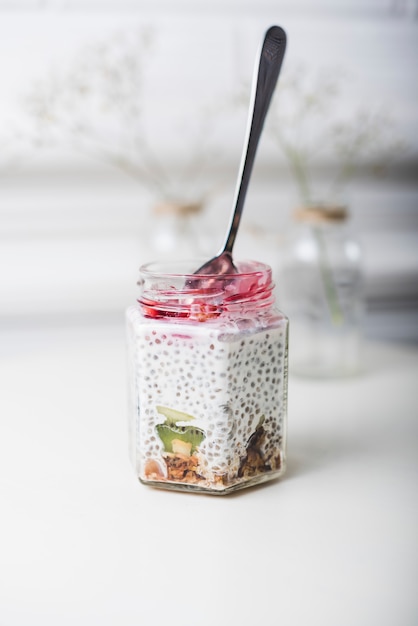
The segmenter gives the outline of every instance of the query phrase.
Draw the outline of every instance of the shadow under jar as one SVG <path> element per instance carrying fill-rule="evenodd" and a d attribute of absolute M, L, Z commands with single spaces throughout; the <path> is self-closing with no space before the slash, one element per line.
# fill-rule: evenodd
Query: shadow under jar
<path fill-rule="evenodd" d="M 140 271 L 140 295 L 137 304 L 127 310 L 130 396 L 129 416 L 131 456 L 139 481 L 156 487 L 219 494 L 223 494 L 278 477 L 285 471 L 287 396 L 288 320 L 275 306 L 271 268 L 254 261 L 238 263 L 238 274 L 199 277 L 192 273 L 200 261 L 144 265 Z"/>

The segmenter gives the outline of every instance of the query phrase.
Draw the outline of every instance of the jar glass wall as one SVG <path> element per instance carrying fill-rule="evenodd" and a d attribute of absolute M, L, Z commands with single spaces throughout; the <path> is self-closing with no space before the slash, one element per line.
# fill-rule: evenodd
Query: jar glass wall
<path fill-rule="evenodd" d="M 140 295 L 137 305 L 129 308 L 127 312 L 129 354 L 131 454 L 138 477 L 141 482 L 159 487 L 220 494 L 274 478 L 284 473 L 285 465 L 287 394 L 287 347 L 288 319 L 275 307 L 271 271 L 267 265 L 251 262 L 238 264 L 238 274 L 226 276 L 196 276 L 192 270 L 202 264 L 197 260 L 190 263 L 166 266 L 153 264 L 141 268 Z"/>
<path fill-rule="evenodd" d="M 363 282 L 361 249 L 349 227 L 346 208 L 335 206 L 313 206 L 295 212 L 296 220 L 288 235 L 283 252 L 283 260 L 280 276 L 280 302 L 284 306 L 291 320 L 291 348 L 290 372 L 303 375 L 325 377 L 341 376 L 355 373 L 360 369 L 361 332 L 363 309 Z"/>

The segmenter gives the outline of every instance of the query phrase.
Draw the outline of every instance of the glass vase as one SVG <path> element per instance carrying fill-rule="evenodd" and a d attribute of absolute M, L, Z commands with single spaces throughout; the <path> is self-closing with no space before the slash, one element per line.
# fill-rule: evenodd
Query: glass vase
<path fill-rule="evenodd" d="M 285 307 L 291 322 L 291 357 L 289 365 L 291 373 L 309 376 L 330 377 L 349 375 L 358 372 L 361 366 L 361 357 L 363 302 L 363 277 L 361 248 L 349 225 L 348 213 L 345 207 L 317 205 L 300 209 L 295 212 L 295 220 L 286 238 L 280 275 L 280 303 Z"/>

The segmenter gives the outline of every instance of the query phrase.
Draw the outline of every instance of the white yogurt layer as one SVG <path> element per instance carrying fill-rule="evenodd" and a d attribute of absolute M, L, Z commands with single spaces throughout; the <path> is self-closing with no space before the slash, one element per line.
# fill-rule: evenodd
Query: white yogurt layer
<path fill-rule="evenodd" d="M 234 327 L 231 333 L 213 323 L 182 324 L 164 320 L 145 320 L 135 306 L 128 310 L 133 380 L 133 430 L 136 435 L 135 452 L 138 475 L 141 480 L 179 481 L 205 488 L 222 489 L 262 473 L 279 471 L 283 465 L 287 366 L 286 344 L 287 319 L 276 321 L 273 328 L 239 331 Z"/>

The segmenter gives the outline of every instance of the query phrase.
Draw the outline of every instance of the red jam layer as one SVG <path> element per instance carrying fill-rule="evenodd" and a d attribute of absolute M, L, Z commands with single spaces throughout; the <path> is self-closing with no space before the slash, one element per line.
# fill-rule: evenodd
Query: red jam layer
<path fill-rule="evenodd" d="M 270 267 L 252 262 L 239 264 L 239 274 L 208 276 L 193 276 L 195 283 L 197 278 L 199 282 L 199 288 L 187 288 L 187 280 L 182 281 L 181 289 L 174 285 L 178 281 L 179 275 L 166 275 L 161 283 L 165 288 L 158 289 L 158 276 L 149 289 L 145 286 L 143 294 L 138 300 L 145 318 L 173 318 L 201 322 L 215 319 L 222 314 L 257 311 L 271 307 L 273 300 L 273 285 Z M 167 281 L 171 278 L 175 278 L 173 286 L 167 286 Z"/>

